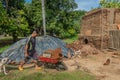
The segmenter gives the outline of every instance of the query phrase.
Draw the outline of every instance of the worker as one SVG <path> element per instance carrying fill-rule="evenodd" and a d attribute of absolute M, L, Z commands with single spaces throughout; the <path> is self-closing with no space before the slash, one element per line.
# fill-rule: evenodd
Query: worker
<path fill-rule="evenodd" d="M 23 61 L 21 61 L 19 67 L 18 68 L 21 72 L 23 69 L 23 65 L 28 62 L 33 63 L 35 63 L 35 69 L 38 70 L 42 68 L 38 66 L 37 54 L 35 49 L 36 41 L 36 36 L 38 35 L 38 31 L 36 30 L 32 32 L 31 36 L 28 37 L 26 41 L 25 50 L 24 56 L 25 56 Z"/>

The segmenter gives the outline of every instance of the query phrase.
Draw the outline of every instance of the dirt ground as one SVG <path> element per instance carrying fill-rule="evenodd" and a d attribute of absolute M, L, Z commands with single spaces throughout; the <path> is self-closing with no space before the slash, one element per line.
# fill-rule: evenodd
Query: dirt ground
<path fill-rule="evenodd" d="M 82 45 L 82 47 L 80 47 L 80 51 L 77 52 L 73 57 L 69 59 L 65 59 L 64 62 L 68 68 L 68 71 L 76 70 L 79 69 L 87 72 L 92 74 L 96 76 L 97 80 L 120 80 L 120 53 L 117 51 L 109 50 L 105 50 L 101 51 L 95 48 L 94 46 L 90 45 L 86 44 L 88 45 Z"/>

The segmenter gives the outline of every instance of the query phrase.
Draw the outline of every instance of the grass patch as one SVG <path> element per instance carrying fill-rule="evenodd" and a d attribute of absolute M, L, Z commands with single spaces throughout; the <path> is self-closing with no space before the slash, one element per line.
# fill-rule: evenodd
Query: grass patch
<path fill-rule="evenodd" d="M 29 69 L 25 70 L 21 72 L 22 71 L 15 70 L 11 72 L 6 76 L 0 75 L 1 79 L 0 80 L 10 80 L 8 79 L 17 80 L 95 80 L 95 77 L 90 75 L 90 74 L 85 73 L 85 72 L 80 71 L 66 72 L 68 71 L 62 72 L 51 72 L 43 73 L 42 71 L 28 70 Z"/>
<path fill-rule="evenodd" d="M 7 49 L 10 45 L 6 45 L 8 46 L 5 46 L 1 48 L 0 49 L 0 53 L 1 53 Z"/>
<path fill-rule="evenodd" d="M 70 37 L 66 39 L 63 39 L 64 42 L 69 43 L 67 44 L 74 42 L 72 41 L 78 40 L 78 35 L 76 35 L 71 37 Z"/>
<path fill-rule="evenodd" d="M 2 37 L 1 36 L 0 41 L 12 41 L 13 40 L 12 36 L 8 36 L 10 37 Z M 25 37 L 23 37 L 18 37 L 18 39 L 21 39 Z"/>
<path fill-rule="evenodd" d="M 12 40 L 12 37 L 2 37 L 1 36 L 0 41 L 7 41 Z"/>

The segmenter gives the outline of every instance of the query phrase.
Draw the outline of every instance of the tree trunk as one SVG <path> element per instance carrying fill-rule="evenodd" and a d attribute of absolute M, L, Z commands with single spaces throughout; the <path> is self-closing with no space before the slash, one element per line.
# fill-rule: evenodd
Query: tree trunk
<path fill-rule="evenodd" d="M 14 42 L 16 42 L 18 40 L 18 36 L 17 36 L 16 32 L 14 32 L 12 33 L 13 41 Z"/>
<path fill-rule="evenodd" d="M 44 37 L 46 34 L 46 26 L 45 13 L 45 9 L 44 0 L 40 0 L 42 1 L 42 15 L 43 21 L 43 25 Z"/>

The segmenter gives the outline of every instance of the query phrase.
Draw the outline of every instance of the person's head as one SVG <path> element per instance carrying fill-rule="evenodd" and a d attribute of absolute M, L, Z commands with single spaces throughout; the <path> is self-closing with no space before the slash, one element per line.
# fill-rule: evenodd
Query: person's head
<path fill-rule="evenodd" d="M 35 30 L 35 31 L 32 32 L 32 37 L 36 37 L 39 33 L 39 32 Z"/>

